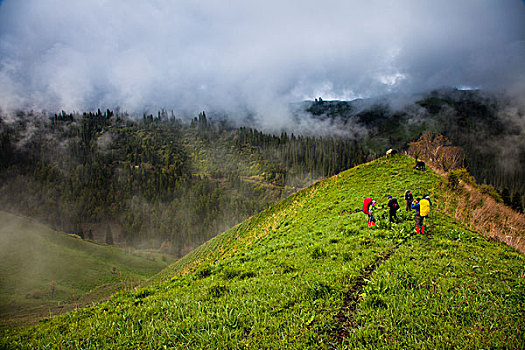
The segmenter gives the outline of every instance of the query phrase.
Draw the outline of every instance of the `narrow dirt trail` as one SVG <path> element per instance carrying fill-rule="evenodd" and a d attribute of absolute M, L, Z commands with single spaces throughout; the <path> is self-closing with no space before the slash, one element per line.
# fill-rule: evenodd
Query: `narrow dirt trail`
<path fill-rule="evenodd" d="M 400 245 L 396 245 L 390 250 L 387 253 L 376 258 L 374 262 L 366 267 L 353 285 L 348 291 L 344 293 L 343 306 L 339 312 L 334 317 L 340 325 L 336 335 L 337 344 L 343 343 L 344 339 L 350 336 L 349 330 L 357 326 L 354 321 L 354 317 L 359 301 L 359 296 L 368 282 L 370 277 L 379 266 L 390 258 L 396 252 Z"/>

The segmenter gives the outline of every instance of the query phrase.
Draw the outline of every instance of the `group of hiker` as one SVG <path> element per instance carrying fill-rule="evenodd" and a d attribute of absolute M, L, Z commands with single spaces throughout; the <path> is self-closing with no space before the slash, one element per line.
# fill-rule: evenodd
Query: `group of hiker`
<path fill-rule="evenodd" d="M 404 199 L 406 202 L 406 211 L 409 212 L 415 209 L 415 217 L 416 233 L 424 234 L 425 230 L 424 222 L 424 218 L 428 216 L 432 203 L 429 195 L 425 195 L 420 198 L 416 198 L 415 201 L 411 190 L 405 191 Z M 376 202 L 373 198 L 365 198 L 363 205 L 363 212 L 368 215 L 368 227 L 374 227 L 376 223 L 374 215 L 374 211 Z M 388 197 L 389 219 L 390 223 L 397 222 L 397 212 L 400 208 L 398 200 L 390 195 Z"/>

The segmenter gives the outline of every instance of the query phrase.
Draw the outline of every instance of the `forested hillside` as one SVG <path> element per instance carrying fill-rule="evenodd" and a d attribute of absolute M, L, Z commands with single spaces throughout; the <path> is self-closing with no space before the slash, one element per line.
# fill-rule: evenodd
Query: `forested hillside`
<path fill-rule="evenodd" d="M 72 114 L 62 113 L 49 117 L 20 113 L 14 122 L 1 121 L 1 165 L 0 208 L 37 218 L 59 229 L 78 234 L 83 238 L 111 244 L 115 243 L 160 248 L 176 255 L 182 255 L 216 234 L 265 208 L 269 204 L 321 177 L 333 174 L 363 162 L 366 156 L 356 143 L 341 139 L 327 139 L 289 135 L 272 136 L 249 128 L 233 128 L 209 122 L 204 112 L 189 124 L 159 111 L 158 116 L 146 115 L 139 121 L 107 111 L 102 113 L 99 109 L 98 113 Z"/>
<path fill-rule="evenodd" d="M 208 118 L 204 112 L 192 119 L 180 119 L 165 111 L 137 118 L 111 111 L 79 114 L 62 112 L 52 115 L 21 112 L 14 116 L 0 115 L 0 209 L 36 218 L 58 229 L 75 233 L 86 239 L 108 243 L 160 249 L 180 257 L 208 239 L 265 208 L 270 204 L 321 178 L 332 175 L 382 155 L 389 147 L 406 152 L 409 144 L 428 131 L 446 136 L 464 155 L 464 164 L 480 184 L 493 184 L 504 202 L 519 211 L 523 210 L 525 173 L 521 164 L 525 163 L 525 143 L 519 123 L 523 119 L 522 110 L 508 107 L 505 100 L 473 91 L 441 90 L 421 97 L 414 103 L 394 109 L 387 100 L 328 101 L 318 100 L 301 104 L 295 120 L 299 126 L 307 119 L 310 123 L 322 122 L 328 125 L 324 137 L 298 134 L 285 130 L 278 134 L 266 133 L 247 126 L 233 127 L 227 118 Z"/>
<path fill-rule="evenodd" d="M 453 145 L 461 147 L 465 156 L 465 165 L 478 182 L 492 185 L 504 194 L 505 202 L 522 212 L 525 192 L 525 120 L 525 110 L 522 102 L 504 95 L 496 95 L 476 90 L 440 89 L 425 95 L 413 96 L 414 103 L 401 103 L 402 107 L 396 105 L 395 97 L 374 100 L 338 101 L 329 101 L 317 100 L 305 108 L 319 119 L 328 118 L 342 123 L 343 127 L 352 128 L 355 124 L 367 126 L 368 134 L 362 145 L 366 149 L 369 144 L 371 152 L 376 152 L 377 146 L 384 148 L 404 148 L 409 140 L 414 140 L 427 131 L 447 137 Z"/>

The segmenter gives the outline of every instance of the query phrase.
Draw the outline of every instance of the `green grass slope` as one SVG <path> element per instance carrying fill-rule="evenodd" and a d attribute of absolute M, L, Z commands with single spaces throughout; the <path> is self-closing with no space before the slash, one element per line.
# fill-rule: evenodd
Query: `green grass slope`
<path fill-rule="evenodd" d="M 0 305 L 2 327 L 7 324 L 29 322 L 43 312 L 44 314 L 55 313 L 49 309 L 76 300 L 81 296 L 95 288 L 103 285 L 142 280 L 153 275 L 166 266 L 165 262 L 151 260 L 141 256 L 131 254 L 115 247 L 99 245 L 85 241 L 75 236 L 55 231 L 44 225 L 39 224 L 29 219 L 2 212 L 0 212 Z"/>
<path fill-rule="evenodd" d="M 41 322 L 38 326 L 6 332 L 2 335 L 0 346 L 19 348 L 76 348 L 93 349 L 108 348 L 269 349 L 418 348 L 525 348 L 525 257 L 506 246 L 490 242 L 453 220 L 439 205 L 446 189 L 440 177 L 429 170 L 420 173 L 412 170 L 413 160 L 402 155 L 389 159 L 384 158 L 355 168 L 315 184 L 209 241 L 156 276 L 156 282 L 144 288 L 119 294 L 107 302 L 66 315 Z M 400 199 L 408 187 L 417 195 L 432 193 L 434 207 L 426 226 L 429 237 L 414 234 L 412 217 L 402 213 L 400 224 L 387 225 L 385 211 L 378 213 L 379 223 L 376 229 L 366 228 L 366 216 L 359 210 L 365 197 L 372 196 L 383 204 L 390 193 Z"/>

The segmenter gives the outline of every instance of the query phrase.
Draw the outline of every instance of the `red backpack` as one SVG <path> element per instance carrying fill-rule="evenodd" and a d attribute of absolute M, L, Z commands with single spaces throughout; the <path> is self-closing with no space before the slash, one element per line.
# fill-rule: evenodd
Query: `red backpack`
<path fill-rule="evenodd" d="M 373 199 L 371 198 L 367 198 L 364 200 L 363 207 L 363 211 L 365 214 L 369 214 L 368 207 L 369 209 L 370 203 L 371 203 Z"/>

